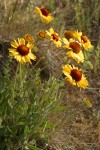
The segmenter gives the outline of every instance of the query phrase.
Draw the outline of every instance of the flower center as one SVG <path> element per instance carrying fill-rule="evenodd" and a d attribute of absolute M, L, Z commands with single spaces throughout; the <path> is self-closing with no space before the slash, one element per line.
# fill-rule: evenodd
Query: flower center
<path fill-rule="evenodd" d="M 74 69 L 70 71 L 72 72 L 70 74 L 75 81 L 77 82 L 81 80 L 82 76 L 82 71 L 76 70 L 78 69 Z"/>
<path fill-rule="evenodd" d="M 81 41 L 82 39 L 85 44 L 87 41 L 87 37 L 85 36 L 81 36 Z"/>
<path fill-rule="evenodd" d="M 19 47 L 18 45 L 17 52 L 19 52 L 20 55 L 24 56 L 28 54 L 29 52 L 29 48 L 25 45 L 20 45 Z"/>
<path fill-rule="evenodd" d="M 47 17 L 49 14 L 48 10 L 46 8 L 42 8 L 40 9 L 42 13 L 42 15 L 43 15 Z"/>
<path fill-rule="evenodd" d="M 77 42 L 71 42 L 69 46 L 70 47 L 71 47 L 74 53 L 78 54 L 80 52 L 81 48 L 80 44 Z"/>
<path fill-rule="evenodd" d="M 50 35 L 52 36 L 53 40 L 58 41 L 59 39 L 57 35 L 55 34 Z"/>

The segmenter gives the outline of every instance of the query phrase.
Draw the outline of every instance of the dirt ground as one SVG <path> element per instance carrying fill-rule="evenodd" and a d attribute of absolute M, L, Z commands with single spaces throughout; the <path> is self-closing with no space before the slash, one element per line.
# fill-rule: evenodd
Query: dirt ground
<path fill-rule="evenodd" d="M 54 148 L 50 150 L 100 150 L 100 89 L 99 91 L 100 83 L 99 76 L 97 77 L 95 76 L 91 81 L 91 86 L 92 88 L 93 86 L 94 90 L 92 89 L 81 91 L 80 92 L 77 90 L 73 89 L 69 94 L 67 92 L 66 100 L 66 104 L 70 105 L 73 110 L 71 114 L 70 113 L 71 118 L 70 123 L 68 120 L 68 124 L 66 121 L 66 124 L 63 129 L 61 129 L 57 132 L 56 132 L 52 138 L 51 142 Z M 85 106 L 82 102 L 82 99 L 86 97 L 89 98 L 91 101 L 93 105 L 93 108 L 90 110 L 87 108 Z M 97 88 L 99 89 L 95 90 L 95 88 Z M 68 118 L 67 115 L 66 118 Z"/>

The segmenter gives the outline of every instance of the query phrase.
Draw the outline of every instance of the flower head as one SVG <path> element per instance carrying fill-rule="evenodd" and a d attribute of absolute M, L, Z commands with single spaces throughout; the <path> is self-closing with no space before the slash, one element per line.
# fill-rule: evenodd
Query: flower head
<path fill-rule="evenodd" d="M 45 40 L 47 37 L 47 35 L 45 31 L 41 31 L 38 33 L 38 37 L 43 40 Z"/>
<path fill-rule="evenodd" d="M 73 66 L 72 68 L 68 63 L 67 65 L 63 66 L 63 72 L 66 77 L 65 79 L 73 85 L 76 86 L 83 88 L 86 88 L 88 86 L 88 82 L 85 77 L 82 73 L 82 71 L 76 67 Z"/>
<path fill-rule="evenodd" d="M 65 46 L 62 47 L 69 49 L 68 50 L 68 52 L 66 54 L 70 57 L 71 57 L 77 61 L 79 64 L 79 62 L 83 62 L 84 60 L 84 56 L 81 49 L 82 49 L 81 44 L 77 41 L 70 39 L 69 42 L 67 42 Z"/>
<path fill-rule="evenodd" d="M 23 38 L 18 38 L 18 41 L 15 40 L 11 42 L 11 44 L 12 48 L 9 48 L 10 56 L 13 56 L 18 62 L 23 63 L 27 62 L 31 63 L 30 59 L 34 60 L 35 61 L 36 60 L 36 56 L 35 55 L 31 53 L 31 48 L 32 50 L 33 45 L 29 43 L 25 44 L 25 39 Z"/>
<path fill-rule="evenodd" d="M 87 50 L 93 47 L 91 44 L 90 40 L 86 37 L 88 36 L 82 35 L 81 38 L 81 42 L 85 50 Z"/>
<path fill-rule="evenodd" d="M 88 49 L 93 47 L 91 44 L 90 40 L 86 37 L 88 36 L 83 35 L 83 33 L 82 32 L 74 31 L 73 34 L 75 38 L 77 38 L 82 45 L 85 50 L 89 50 Z"/>
<path fill-rule="evenodd" d="M 25 36 L 25 40 L 30 43 L 34 43 L 35 40 L 34 39 L 30 34 L 26 34 Z"/>
<path fill-rule="evenodd" d="M 53 42 L 57 47 L 61 47 L 62 44 L 61 39 L 58 34 L 59 33 L 54 32 L 54 29 L 52 28 L 50 28 L 50 32 L 46 31 L 47 35 L 49 36 L 51 41 L 53 41 Z"/>
<path fill-rule="evenodd" d="M 52 15 L 51 16 L 51 12 L 50 14 L 49 11 L 45 8 L 41 8 L 41 9 L 38 7 L 35 8 L 35 13 L 39 13 L 40 17 L 43 22 L 48 23 L 52 21 L 54 19 Z"/>
<path fill-rule="evenodd" d="M 70 30 L 65 30 L 64 33 L 64 37 L 68 40 L 71 38 L 75 38 L 74 33 L 74 31 Z"/>

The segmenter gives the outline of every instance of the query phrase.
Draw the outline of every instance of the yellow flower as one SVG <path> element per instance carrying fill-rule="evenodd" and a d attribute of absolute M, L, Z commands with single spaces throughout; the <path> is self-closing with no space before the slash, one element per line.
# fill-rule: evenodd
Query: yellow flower
<path fill-rule="evenodd" d="M 81 42 L 85 50 L 87 50 L 93 47 L 91 44 L 90 40 L 84 35 L 82 35 L 81 38 Z"/>
<path fill-rule="evenodd" d="M 90 40 L 86 37 L 88 36 L 83 35 L 83 33 L 82 32 L 74 31 L 73 36 L 74 34 L 75 39 L 76 37 L 82 45 L 85 50 L 87 50 L 93 47 L 91 44 Z"/>
<path fill-rule="evenodd" d="M 29 34 L 26 34 L 25 36 L 25 40 L 30 43 L 34 43 L 35 39 Z"/>
<path fill-rule="evenodd" d="M 13 56 L 18 62 L 23 63 L 27 62 L 31 63 L 30 59 L 34 60 L 35 61 L 36 60 L 36 56 L 35 55 L 31 53 L 31 50 L 33 46 L 34 45 L 29 43 L 25 44 L 25 39 L 23 38 L 18 38 L 18 41 L 15 40 L 11 42 L 11 44 L 12 48 L 9 48 L 10 56 Z"/>
<path fill-rule="evenodd" d="M 38 33 L 38 37 L 43 40 L 45 40 L 47 37 L 47 35 L 45 31 L 41 31 Z"/>
<path fill-rule="evenodd" d="M 53 42 L 57 47 L 61 47 L 62 44 L 61 39 L 58 34 L 59 33 L 54 32 L 54 29 L 52 28 L 50 28 L 50 32 L 46 31 L 47 35 L 49 36 L 51 41 L 53 41 Z"/>
<path fill-rule="evenodd" d="M 71 67 L 68 63 L 67 65 L 63 66 L 63 72 L 66 77 L 65 79 L 73 85 L 76 86 L 83 88 L 86 88 L 88 86 L 88 82 L 85 77 L 82 73 L 82 71 L 76 67 L 75 66 Z"/>
<path fill-rule="evenodd" d="M 68 52 L 66 53 L 68 56 L 73 58 L 74 59 L 79 63 L 79 62 L 83 62 L 84 60 L 84 56 L 81 49 L 82 49 L 81 44 L 77 41 L 73 41 L 75 40 L 70 39 L 68 43 L 67 41 L 65 46 L 62 47 L 69 49 L 68 50 Z"/>
<path fill-rule="evenodd" d="M 39 14 L 42 21 L 46 23 L 48 23 L 52 21 L 54 19 L 52 15 L 51 16 L 51 12 L 50 14 L 49 11 L 45 8 L 41 8 L 41 9 L 38 7 L 35 8 L 35 13 L 38 13 Z"/>

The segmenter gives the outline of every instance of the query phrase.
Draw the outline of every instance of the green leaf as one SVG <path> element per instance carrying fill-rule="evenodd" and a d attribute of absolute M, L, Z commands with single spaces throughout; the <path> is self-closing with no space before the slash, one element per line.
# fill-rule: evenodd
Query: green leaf
<path fill-rule="evenodd" d="M 25 123 L 23 122 L 18 122 L 18 125 L 21 126 L 25 125 Z"/>
<path fill-rule="evenodd" d="M 85 68 L 89 69 L 93 69 L 93 66 L 90 61 L 85 61 L 84 64 Z"/>
<path fill-rule="evenodd" d="M 29 127 L 26 125 L 24 129 L 24 136 L 26 137 L 30 132 Z"/>
<path fill-rule="evenodd" d="M 66 107 L 64 106 L 60 106 L 60 105 L 56 107 L 56 111 L 57 110 L 61 111 L 66 109 Z"/>
<path fill-rule="evenodd" d="M 29 149 L 32 150 L 44 150 L 31 145 L 29 145 Z"/>
<path fill-rule="evenodd" d="M 45 121 L 44 123 L 43 121 L 42 127 L 43 125 L 45 129 L 49 129 L 54 128 L 54 126 L 51 122 L 47 121 Z"/>

